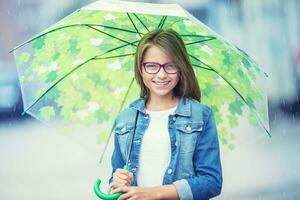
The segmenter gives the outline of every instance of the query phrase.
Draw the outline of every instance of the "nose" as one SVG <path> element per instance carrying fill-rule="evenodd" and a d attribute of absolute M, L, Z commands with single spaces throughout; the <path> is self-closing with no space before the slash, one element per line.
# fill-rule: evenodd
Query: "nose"
<path fill-rule="evenodd" d="M 167 73 L 165 71 L 163 67 L 161 67 L 157 73 L 157 77 L 161 79 L 163 79 L 167 77 Z"/>

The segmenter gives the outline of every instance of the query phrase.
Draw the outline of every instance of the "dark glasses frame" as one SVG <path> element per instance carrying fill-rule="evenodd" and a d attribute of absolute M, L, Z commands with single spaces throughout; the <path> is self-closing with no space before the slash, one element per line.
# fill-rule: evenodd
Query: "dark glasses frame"
<path fill-rule="evenodd" d="M 177 72 L 173 72 L 171 73 L 166 71 L 165 66 L 167 66 L 169 64 L 174 64 L 176 67 L 176 64 L 171 62 L 169 62 L 162 64 L 155 62 L 143 62 L 142 65 L 143 66 L 145 71 L 149 74 L 157 74 L 160 70 L 162 67 L 166 73 L 169 74 L 176 74 L 178 71 L 178 67 L 176 71 Z M 159 67 L 156 72 L 153 72 L 149 73 L 146 68 L 146 65 L 150 63 L 151 64 L 159 65 Z"/>

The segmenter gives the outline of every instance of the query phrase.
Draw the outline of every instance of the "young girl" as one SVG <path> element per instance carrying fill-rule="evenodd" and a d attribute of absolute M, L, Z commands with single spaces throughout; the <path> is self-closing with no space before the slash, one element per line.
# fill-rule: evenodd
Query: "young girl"
<path fill-rule="evenodd" d="M 115 140 L 114 151 L 112 157 L 112 164 L 113 172 L 110 181 L 112 193 L 123 192 L 119 199 L 141 200 L 146 199 L 179 199 L 183 200 L 202 199 L 208 199 L 220 194 L 222 186 L 222 173 L 217 132 L 212 110 L 207 106 L 200 103 L 200 90 L 184 44 L 179 34 L 171 29 L 165 30 L 156 30 L 146 34 L 141 40 L 137 48 L 135 60 L 135 77 L 141 89 L 140 99 L 136 100 L 117 117 L 114 128 Z M 130 156 L 130 163 L 131 173 L 124 169 L 125 161 L 128 155 L 131 141 L 133 141 Z"/>

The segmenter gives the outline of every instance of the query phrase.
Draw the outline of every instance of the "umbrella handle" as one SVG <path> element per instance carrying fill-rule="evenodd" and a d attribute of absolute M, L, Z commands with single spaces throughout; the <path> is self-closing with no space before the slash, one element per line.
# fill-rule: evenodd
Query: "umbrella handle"
<path fill-rule="evenodd" d="M 103 193 L 100 189 L 101 180 L 99 179 L 98 178 L 95 182 L 94 187 L 94 191 L 97 196 L 101 199 L 106 200 L 115 200 L 119 198 L 123 193 L 121 192 L 116 193 L 112 194 L 107 194 Z M 129 165 L 125 165 L 124 168 L 125 170 L 130 171 L 130 169 Z"/>

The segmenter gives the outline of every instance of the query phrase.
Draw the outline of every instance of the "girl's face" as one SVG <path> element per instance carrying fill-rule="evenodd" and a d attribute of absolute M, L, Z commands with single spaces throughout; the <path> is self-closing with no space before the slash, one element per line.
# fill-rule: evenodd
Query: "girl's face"
<path fill-rule="evenodd" d="M 178 68 L 174 63 L 171 58 L 162 51 L 159 47 L 155 46 L 151 46 L 145 51 L 142 63 L 142 73 L 141 75 L 144 83 L 149 90 L 151 98 L 159 97 L 173 97 L 173 90 L 179 81 Z M 158 64 L 162 65 L 164 66 L 159 68 Z M 158 67 L 159 69 L 158 73 L 157 71 Z"/>

